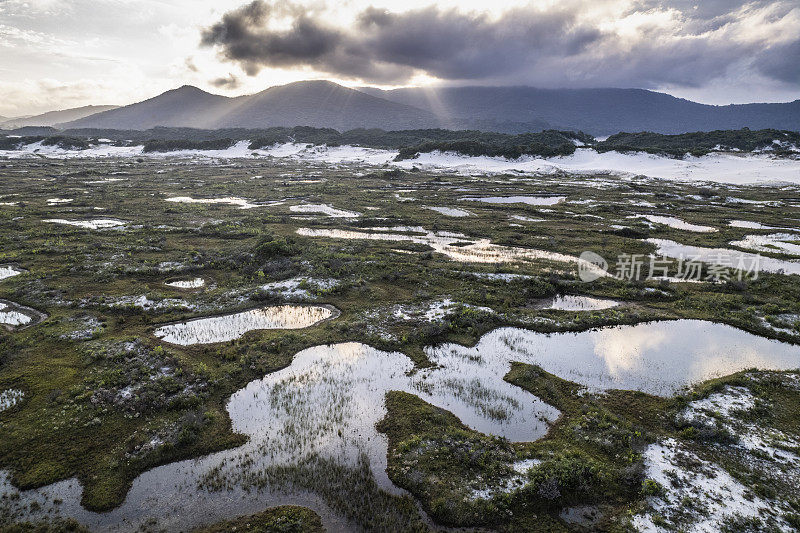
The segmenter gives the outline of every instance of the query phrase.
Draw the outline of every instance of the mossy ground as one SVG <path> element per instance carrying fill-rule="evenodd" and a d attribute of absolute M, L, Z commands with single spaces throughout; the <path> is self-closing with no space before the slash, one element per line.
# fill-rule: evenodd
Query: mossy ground
<path fill-rule="evenodd" d="M 0 413 L 0 467 L 11 469 L 13 483 L 25 489 L 76 476 L 84 486 L 83 505 L 101 511 L 118 506 L 136 475 L 156 465 L 239 445 L 243 437 L 231 433 L 225 400 L 248 381 L 287 366 L 298 351 L 319 344 L 355 341 L 406 353 L 421 366 L 427 364 L 423 347 L 446 341 L 473 344 L 486 331 L 509 324 L 544 331 L 578 330 L 659 319 L 695 318 L 726 323 L 763 335 L 797 343 L 796 334 L 768 327 L 769 317 L 800 312 L 800 286 L 795 275 L 765 274 L 745 283 L 687 284 L 601 280 L 588 284 L 578 282 L 573 265 L 546 261 L 503 265 L 456 263 L 422 245 L 399 242 L 317 239 L 295 235 L 298 227 L 361 229 L 374 226 L 421 225 L 427 230 L 459 232 L 501 244 L 576 255 L 592 249 L 614 262 L 619 254 L 648 254 L 654 250 L 642 237 L 665 238 L 692 245 L 719 247 L 757 231 L 727 226 L 732 218 L 779 226 L 800 215 L 794 188 L 675 184 L 663 181 L 584 176 L 462 176 L 257 160 L 218 162 L 179 160 L 4 160 L 0 169 L 0 198 L 19 204 L 0 207 L 0 264 L 16 264 L 28 272 L 0 282 L 0 297 L 49 313 L 44 323 L 15 332 L 0 331 L 0 389 L 15 388 L 26 394 L 21 404 Z M 343 314 L 337 319 L 303 331 L 254 331 L 231 343 L 193 347 L 162 346 L 181 371 L 199 377 L 208 386 L 192 402 L 156 403 L 138 412 L 91 401 L 91 388 L 114 377 L 113 362 L 101 370 L 86 354 L 87 344 L 141 341 L 152 350 L 162 344 L 151 334 L 157 324 L 283 301 L 258 289 L 261 284 L 298 275 L 340 280 L 336 288 L 319 291 L 314 301 L 335 305 Z M 593 400 L 575 396 L 572 385 L 516 365 L 508 378 L 568 413 L 544 440 L 531 445 L 513 446 L 467 431 L 444 413 L 427 413 L 425 428 L 444 427 L 453 441 L 552 461 L 553 472 L 583 464 L 591 479 L 571 480 L 587 488 L 579 498 L 623 508 L 638 489 L 626 469 L 635 464 L 637 446 L 662 430 L 663 401 L 631 393 L 614 393 Z M 397 305 L 424 305 L 442 298 L 495 310 L 493 314 L 462 308 L 437 323 L 401 320 L 385 310 Z M 486 509 L 470 514 L 475 523 L 526 527 L 547 515 L 551 527 L 564 526 L 546 504 L 507 501 L 514 518 L 498 520 Z M 541 310 L 541 299 L 561 293 L 582 294 L 623 300 L 626 305 L 594 313 Z M 458 198 L 491 192 L 495 195 L 565 195 L 568 201 L 548 208 L 463 202 Z M 719 233 L 696 234 L 625 218 L 644 212 L 678 215 L 690 223 L 717 226 Z M 236 196 L 259 202 L 284 200 L 281 205 L 244 210 L 233 206 L 170 203 L 164 198 L 186 195 L 201 198 Z M 294 216 L 287 206 L 304 201 L 362 212 L 356 220 Z M 447 490 L 421 486 L 419 496 L 432 514 L 447 522 L 462 522 L 460 510 L 439 509 Z M 113 218 L 128 222 L 123 229 L 87 230 L 43 221 L 52 218 L 80 219 Z M 196 308 L 140 309 L 119 299 L 140 296 L 182 299 Z M 401 412 L 393 408 L 385 428 L 396 448 L 420 430 L 403 426 Z M 205 290 L 185 291 L 164 286 L 164 281 L 197 275 L 212 283 Z M 88 340 L 68 339 L 88 314 L 104 325 Z M 145 454 L 132 453 L 151 435 L 166 431 L 176 438 Z M 463 272 L 506 272 L 530 276 L 508 282 L 476 278 Z M 465 208 L 473 216 L 453 219 L 423 208 L 432 205 Z M 725 202 L 727 197 L 780 203 L 780 207 Z M 403 408 L 425 411 L 414 398 L 400 398 Z M 70 203 L 48 207 L 47 198 L 74 198 Z M 520 222 L 509 215 L 533 217 L 544 222 Z M 431 463 L 450 467 L 445 453 Z M 656 208 L 636 206 L 631 200 L 651 202 Z M 594 200 L 588 205 L 569 200 Z M 395 194 L 415 201 L 399 201 Z"/>
<path fill-rule="evenodd" d="M 244 533 L 320 533 L 324 531 L 320 517 L 312 511 L 306 508 L 294 506 L 282 506 L 269 509 L 261 513 L 197 529 L 194 533 L 221 533 L 233 531 Z"/>

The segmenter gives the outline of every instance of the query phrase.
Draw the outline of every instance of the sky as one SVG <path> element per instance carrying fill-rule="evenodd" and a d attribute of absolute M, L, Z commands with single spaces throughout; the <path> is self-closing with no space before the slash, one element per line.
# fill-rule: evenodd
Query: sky
<path fill-rule="evenodd" d="M 228 96 L 253 93 L 274 85 L 306 79 L 330 79 L 349 86 L 527 85 L 548 88 L 571 87 L 632 87 L 656 90 L 704 103 L 719 104 L 794 100 L 800 98 L 800 0 L 561 0 L 519 1 L 341 0 L 253 1 L 191 0 L 0 0 L 0 116 L 17 116 L 93 104 L 129 104 L 185 84 Z"/>

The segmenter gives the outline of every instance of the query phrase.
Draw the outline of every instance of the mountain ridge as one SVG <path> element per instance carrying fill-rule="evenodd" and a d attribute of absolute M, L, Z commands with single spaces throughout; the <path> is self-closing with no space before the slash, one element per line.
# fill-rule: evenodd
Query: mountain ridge
<path fill-rule="evenodd" d="M 644 131 L 669 134 L 742 128 L 763 129 L 800 130 L 800 100 L 786 103 L 761 103 L 712 106 L 644 89 L 543 89 L 521 86 L 498 87 L 478 86 L 439 88 L 410 88 L 387 90 L 372 88 L 351 89 L 327 80 L 311 80 L 270 87 L 255 94 L 232 97 L 213 94 L 187 84 L 146 100 L 56 125 L 62 128 L 103 128 L 144 130 L 160 126 L 210 129 L 309 126 L 343 131 L 358 128 L 393 130 L 434 128 L 469 129 L 515 133 L 553 129 L 583 131 L 596 135 Z"/>
<path fill-rule="evenodd" d="M 53 126 L 62 122 L 80 119 L 92 115 L 119 107 L 114 105 L 89 105 L 73 108 L 50 111 L 36 115 L 10 118 L 0 117 L 0 128 L 5 129 L 9 129 L 30 126 Z"/>

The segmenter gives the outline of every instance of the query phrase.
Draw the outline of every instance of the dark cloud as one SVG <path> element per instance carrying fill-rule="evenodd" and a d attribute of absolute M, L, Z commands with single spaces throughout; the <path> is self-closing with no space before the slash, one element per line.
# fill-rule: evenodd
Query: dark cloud
<path fill-rule="evenodd" d="M 612 28 L 599 25 L 583 16 L 586 4 L 568 0 L 544 10 L 529 7 L 510 9 L 494 19 L 484 14 L 442 9 L 436 6 L 399 13 L 369 7 L 358 14 L 352 27 L 335 27 L 326 22 L 323 14 L 286 2 L 272 4 L 258 0 L 223 15 L 220 21 L 202 31 L 201 45 L 216 47 L 222 58 L 237 63 L 251 76 L 264 67 L 308 67 L 339 77 L 379 83 L 401 83 L 420 73 L 455 82 L 522 83 L 544 86 L 630 86 L 647 87 L 674 86 L 697 87 L 727 74 L 731 68 L 749 68 L 778 81 L 799 84 L 797 63 L 800 29 L 794 42 L 773 43 L 767 38 L 738 38 L 750 16 L 764 24 L 795 20 L 800 11 L 793 0 L 766 1 L 708 0 L 634 0 L 619 16 L 642 15 L 646 22 L 636 35 L 622 37 Z M 292 21 L 286 29 L 273 30 L 269 23 L 277 17 Z M 654 14 L 666 15 L 667 22 L 658 17 L 646 18 Z"/>
<path fill-rule="evenodd" d="M 211 80 L 208 82 L 212 85 L 219 88 L 234 89 L 240 86 L 240 80 L 234 75 L 231 73 L 226 77 L 222 77 Z"/>
<path fill-rule="evenodd" d="M 760 72 L 766 76 L 782 81 L 786 83 L 800 86 L 800 39 L 787 44 L 771 47 L 760 54 L 756 61 L 756 64 Z"/>

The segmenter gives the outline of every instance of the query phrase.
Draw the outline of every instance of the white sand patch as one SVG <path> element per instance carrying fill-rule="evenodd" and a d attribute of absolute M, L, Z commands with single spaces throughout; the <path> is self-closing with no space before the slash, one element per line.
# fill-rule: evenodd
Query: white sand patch
<path fill-rule="evenodd" d="M 271 147 L 259 149 L 254 151 L 258 156 L 269 156 L 281 158 L 289 158 L 302 161 L 336 163 L 357 163 L 375 165 L 383 165 L 388 163 L 397 155 L 397 151 L 392 151 L 344 145 L 335 147 L 297 143 L 275 144 Z"/>
<path fill-rule="evenodd" d="M 311 299 L 314 297 L 311 291 L 319 291 L 328 290 L 338 285 L 339 281 L 335 279 L 316 279 L 304 276 L 300 276 L 290 279 L 268 283 L 262 286 L 261 289 L 269 293 L 279 295 L 285 298 L 292 298 L 304 300 Z"/>
<path fill-rule="evenodd" d="M 162 310 L 173 309 L 190 310 L 195 308 L 196 306 L 181 299 L 171 298 L 164 298 L 156 301 L 149 298 L 145 295 L 139 296 L 123 296 L 108 304 L 112 307 L 120 308 L 131 307 L 138 307 L 146 311 L 155 310 Z"/>
<path fill-rule="evenodd" d="M 11 159 L 36 157 L 43 156 L 58 159 L 89 158 L 122 157 L 129 157 L 142 156 L 143 150 L 143 146 L 113 146 L 106 144 L 95 145 L 85 150 L 76 150 L 66 149 L 56 146 L 45 146 L 40 142 L 29 144 L 24 146 L 19 150 L 0 150 L 0 155 Z"/>
<path fill-rule="evenodd" d="M 708 181 L 739 184 L 763 182 L 785 182 L 800 183 L 800 160 L 777 158 L 766 155 L 747 155 L 723 153 L 715 153 L 698 157 L 690 156 L 678 159 L 643 153 L 597 152 L 591 149 L 579 148 L 570 156 L 549 158 L 523 157 L 516 160 L 486 157 L 470 157 L 452 153 L 435 152 L 420 154 L 418 158 L 392 163 L 403 168 L 417 167 L 434 169 L 445 169 L 466 174 L 477 173 L 504 173 L 516 170 L 529 173 L 552 173 L 559 171 L 583 174 L 605 173 L 625 176 L 646 175 L 651 177 L 687 181 Z"/>
<path fill-rule="evenodd" d="M 687 524 L 685 517 L 675 518 L 681 521 L 681 530 L 692 533 L 716 533 L 725 519 L 738 515 L 744 517 L 761 518 L 770 513 L 773 504 L 756 496 L 719 466 L 700 459 L 692 453 L 684 449 L 672 438 L 663 442 L 650 445 L 644 452 L 647 478 L 658 482 L 665 490 L 665 496 L 647 498 L 652 511 L 634 516 L 632 525 L 641 531 L 662 531 L 652 520 L 655 513 L 669 521 L 672 513 L 683 507 L 675 504 L 685 499 L 692 501 L 692 508 L 703 510 L 692 514 Z M 687 468 L 687 462 L 693 466 Z"/>
<path fill-rule="evenodd" d="M 9 389 L 0 391 L 0 412 L 8 409 L 12 407 L 18 403 L 23 399 L 24 395 L 22 391 L 14 389 Z"/>

